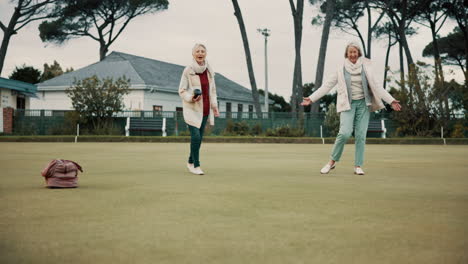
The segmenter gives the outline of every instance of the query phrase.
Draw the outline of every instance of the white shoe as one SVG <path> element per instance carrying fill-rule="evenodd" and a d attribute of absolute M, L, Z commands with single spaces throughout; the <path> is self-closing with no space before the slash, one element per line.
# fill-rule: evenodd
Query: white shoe
<path fill-rule="evenodd" d="M 321 174 L 328 174 L 330 171 L 331 170 L 335 168 L 335 164 L 331 165 L 328 162 L 320 171 Z"/>
<path fill-rule="evenodd" d="M 360 175 L 364 175 L 365 174 L 361 167 L 355 167 L 354 172 L 354 174 Z"/>
<path fill-rule="evenodd" d="M 195 169 L 194 167 L 194 173 L 198 175 L 204 175 L 204 173 L 201 169 L 200 167 L 196 167 Z"/>
<path fill-rule="evenodd" d="M 190 172 L 194 174 L 198 174 L 195 172 L 194 164 L 192 163 L 187 163 L 187 167 Z"/>

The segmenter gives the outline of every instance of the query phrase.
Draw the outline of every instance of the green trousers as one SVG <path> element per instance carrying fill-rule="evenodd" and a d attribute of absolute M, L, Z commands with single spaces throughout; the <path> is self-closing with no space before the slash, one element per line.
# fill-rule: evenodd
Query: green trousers
<path fill-rule="evenodd" d="M 360 100 L 352 100 L 351 109 L 340 113 L 340 128 L 331 155 L 331 159 L 335 161 L 339 161 L 343 151 L 345 145 L 354 130 L 355 144 L 355 166 L 362 166 L 364 161 L 364 154 L 366 137 L 370 114 L 368 106 L 367 106 L 364 98 Z"/>
<path fill-rule="evenodd" d="M 189 157 L 188 162 L 192 164 L 193 163 L 195 168 L 200 166 L 199 154 L 202 140 L 203 139 L 204 129 L 206 125 L 208 118 L 208 116 L 204 116 L 206 117 L 203 117 L 202 122 L 200 128 L 188 125 L 191 136 L 190 152 L 190 156 Z"/>

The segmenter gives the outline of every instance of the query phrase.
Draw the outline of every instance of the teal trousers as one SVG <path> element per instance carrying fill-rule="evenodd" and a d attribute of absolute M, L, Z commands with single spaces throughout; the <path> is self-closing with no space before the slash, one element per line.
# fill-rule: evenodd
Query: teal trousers
<path fill-rule="evenodd" d="M 331 159 L 335 161 L 339 161 L 343 152 L 344 146 L 354 130 L 355 144 L 355 166 L 362 166 L 364 161 L 364 154 L 366 137 L 370 114 L 368 106 L 367 106 L 364 98 L 360 100 L 352 100 L 351 109 L 340 113 L 340 128 L 331 155 Z"/>
<path fill-rule="evenodd" d="M 206 125 L 208 118 L 208 116 L 204 116 L 206 117 L 203 117 L 202 122 L 200 128 L 188 125 L 191 136 L 190 151 L 190 155 L 188 161 L 188 162 L 192 164 L 193 163 L 195 168 L 200 166 L 199 154 L 202 140 L 203 139 L 204 129 Z"/>

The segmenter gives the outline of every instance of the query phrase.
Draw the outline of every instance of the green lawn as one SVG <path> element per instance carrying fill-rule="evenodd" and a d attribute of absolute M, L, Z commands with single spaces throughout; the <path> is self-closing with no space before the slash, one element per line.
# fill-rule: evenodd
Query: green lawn
<path fill-rule="evenodd" d="M 468 146 L 367 145 L 365 176 L 353 175 L 354 145 L 347 145 L 342 160 L 330 175 L 320 175 L 319 169 L 326 162 L 332 146 L 313 144 L 203 144 L 202 149 L 202 167 L 207 175 L 197 176 L 188 173 L 185 167 L 188 143 L 0 143 L 0 263 L 236 263 L 357 263 L 361 264 L 444 263 L 468 264 Z M 47 189 L 39 172 L 53 158 L 71 159 L 82 165 L 85 171 L 80 177 L 80 189 Z"/>

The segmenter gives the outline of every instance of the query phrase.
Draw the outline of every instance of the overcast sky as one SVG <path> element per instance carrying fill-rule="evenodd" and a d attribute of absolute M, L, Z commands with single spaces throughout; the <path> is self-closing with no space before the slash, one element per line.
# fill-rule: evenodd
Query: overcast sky
<path fill-rule="evenodd" d="M 165 11 L 138 17 L 131 22 L 122 34 L 110 48 L 108 52 L 117 51 L 182 65 L 187 65 L 191 60 L 191 49 L 194 43 L 201 42 L 206 44 L 208 51 L 208 59 L 214 70 L 250 89 L 250 83 L 247 70 L 243 45 L 236 17 L 233 14 L 232 0 L 169 0 L 169 8 Z M 264 88 L 264 37 L 257 32 L 258 28 L 268 28 L 272 31 L 268 43 L 269 91 L 284 96 L 288 101 L 291 93 L 294 58 L 294 33 L 292 16 L 288 0 L 239 0 L 249 40 L 258 88 Z M 51 64 L 56 59 L 63 69 L 72 67 L 76 70 L 99 61 L 99 47 L 98 42 L 88 37 L 73 39 L 60 46 L 42 43 L 39 37 L 38 22 L 28 25 L 11 38 L 2 76 L 7 78 L 16 67 L 24 64 L 36 67 L 42 71 L 44 62 Z M 322 27 L 310 25 L 311 18 L 318 13 L 317 6 L 312 6 L 305 0 L 303 28 L 302 57 L 303 83 L 314 82 Z M 345 44 L 358 38 L 333 28 L 330 35 L 326 60 L 325 78 L 342 62 Z M 420 25 L 419 34 L 408 39 L 414 59 L 432 63 L 432 59 L 422 59 L 422 50 L 431 40 L 430 31 Z M 386 46 L 386 40 L 373 41 L 372 58 L 378 83 L 382 83 Z M 0 0 L 0 19 L 4 24 L 8 23 L 14 7 L 9 0 Z M 392 51 L 390 67 L 394 70 L 398 68 L 398 51 L 395 47 Z M 453 30 L 455 24 L 449 21 L 439 34 L 443 37 Z M 448 80 L 455 78 L 461 80 L 461 70 L 454 68 L 455 72 Z"/>

